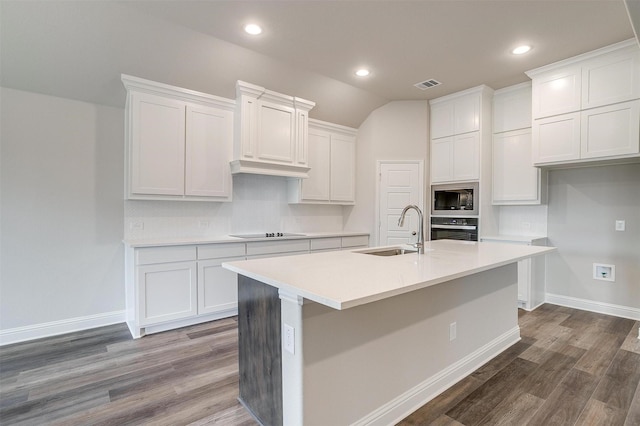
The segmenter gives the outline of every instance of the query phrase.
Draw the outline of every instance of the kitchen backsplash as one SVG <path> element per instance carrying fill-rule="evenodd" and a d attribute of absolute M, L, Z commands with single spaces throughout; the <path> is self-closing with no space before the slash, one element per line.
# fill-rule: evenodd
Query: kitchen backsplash
<path fill-rule="evenodd" d="M 233 203 L 211 202 L 147 201 L 137 201 L 127 200 L 124 204 L 125 227 L 124 232 L 125 239 L 189 237 L 213 237 L 236 233 L 250 233 L 270 231 L 301 232 L 337 232 L 343 230 L 343 211 L 341 206 L 325 205 L 288 205 L 287 200 L 287 178 L 259 175 L 238 174 L 233 177 Z"/>
<path fill-rule="evenodd" d="M 534 205 L 532 206 L 501 206 L 499 212 L 499 233 L 503 235 L 524 235 L 547 236 L 547 205 Z"/>

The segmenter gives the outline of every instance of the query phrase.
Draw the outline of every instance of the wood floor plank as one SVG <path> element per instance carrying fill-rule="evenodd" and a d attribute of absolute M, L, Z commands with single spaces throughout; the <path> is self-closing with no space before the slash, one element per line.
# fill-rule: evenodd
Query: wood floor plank
<path fill-rule="evenodd" d="M 627 335 L 621 347 L 621 349 L 631 352 L 635 353 L 640 354 L 640 336 L 639 331 L 640 325 L 640 321 L 636 321 L 633 328 Z"/>
<path fill-rule="evenodd" d="M 625 341 L 625 335 L 617 334 L 612 334 L 608 332 L 602 332 L 599 336 L 595 343 L 576 364 L 576 368 L 598 377 L 603 376 L 609 367 L 622 343 Z"/>
<path fill-rule="evenodd" d="M 576 369 L 572 369 L 530 420 L 527 426 L 547 426 L 556 425 L 560 426 L 573 425 L 582 412 L 598 383 L 598 378 L 589 374 Z"/>
<path fill-rule="evenodd" d="M 484 382 L 474 377 L 469 376 L 464 379 L 453 386 L 416 411 L 409 417 L 397 424 L 402 426 L 431 424 L 433 422 L 457 404 L 480 386 Z"/>
<path fill-rule="evenodd" d="M 472 373 L 472 377 L 482 382 L 485 382 L 512 362 L 530 347 L 530 344 L 523 341 L 519 341 L 488 362 Z"/>
<path fill-rule="evenodd" d="M 635 353 L 623 350 L 619 350 L 617 354 L 606 373 L 600 382 L 593 396 L 593 398 L 613 407 L 620 408 L 624 410 L 628 410 L 634 398 L 640 379 L 640 354 Z"/>
<path fill-rule="evenodd" d="M 532 418 L 545 401 L 542 399 L 528 393 L 524 393 L 516 392 L 508 397 L 499 404 L 486 416 L 477 424 L 481 425 L 502 426 L 508 426 L 520 424 L 524 425 Z"/>
<path fill-rule="evenodd" d="M 477 424 L 486 416 L 503 400 L 518 389 L 521 382 L 532 372 L 538 367 L 538 365 L 520 358 L 516 358 L 501 370 L 453 408 L 445 414 L 463 424 Z"/>
<path fill-rule="evenodd" d="M 523 391 L 542 399 L 546 399 L 554 390 L 580 358 L 584 354 L 585 350 L 564 344 L 561 348 L 556 348 L 562 352 L 549 351 L 550 356 L 524 379 L 520 386 Z"/>
<path fill-rule="evenodd" d="M 625 410 L 610 406 L 594 399 L 590 399 L 576 422 L 576 426 L 599 426 L 603 425 L 612 426 L 623 426 L 626 418 L 626 410 Z"/>
<path fill-rule="evenodd" d="M 624 424 L 625 426 L 640 425 L 640 382 L 637 388 L 632 402 L 627 414 L 627 416 Z"/>

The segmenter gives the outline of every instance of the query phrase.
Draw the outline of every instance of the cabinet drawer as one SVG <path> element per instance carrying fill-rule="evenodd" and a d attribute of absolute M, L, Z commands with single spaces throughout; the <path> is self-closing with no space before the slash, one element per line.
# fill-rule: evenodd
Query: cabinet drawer
<path fill-rule="evenodd" d="M 342 248 L 345 248 L 361 246 L 368 246 L 369 244 L 369 238 L 366 234 L 361 236 L 356 236 L 342 237 Z"/>
<path fill-rule="evenodd" d="M 136 265 L 142 265 L 160 263 L 188 261 L 196 260 L 196 246 L 176 246 L 158 247 L 138 248 L 135 252 L 135 259 Z"/>
<path fill-rule="evenodd" d="M 197 259 L 211 259 L 233 257 L 244 256 L 246 252 L 246 247 L 245 243 L 234 243 L 228 244 L 215 244 L 201 245 L 197 247 Z"/>
<path fill-rule="evenodd" d="M 309 242 L 308 238 L 303 240 L 279 241 L 268 241 L 249 243 L 247 245 L 246 255 L 250 255 L 273 254 L 277 253 L 298 252 L 309 252 Z"/>
<path fill-rule="evenodd" d="M 312 239 L 310 242 L 310 247 L 311 251 L 320 250 L 329 250 L 334 249 L 339 250 L 341 247 L 342 241 L 341 243 L 341 238 L 322 238 L 320 239 Z"/>

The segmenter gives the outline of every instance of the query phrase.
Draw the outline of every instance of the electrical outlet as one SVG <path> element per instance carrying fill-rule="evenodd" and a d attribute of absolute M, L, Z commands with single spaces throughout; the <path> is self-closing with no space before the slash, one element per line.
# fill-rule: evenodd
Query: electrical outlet
<path fill-rule="evenodd" d="M 145 230 L 144 229 L 144 223 L 145 222 L 141 221 L 130 222 L 130 230 L 139 231 Z"/>
<path fill-rule="evenodd" d="M 599 280 L 615 282 L 615 265 L 604 264 L 594 263 L 593 266 L 593 278 Z"/>
<path fill-rule="evenodd" d="M 451 323 L 449 328 L 450 340 L 451 341 L 455 340 L 457 336 L 457 324 L 458 323 L 454 322 L 452 323 Z"/>
<path fill-rule="evenodd" d="M 295 354 L 295 328 L 287 324 L 284 324 L 284 347 L 286 351 L 292 354 Z"/>
<path fill-rule="evenodd" d="M 618 231 L 625 231 L 625 224 L 626 226 L 625 220 L 616 220 L 615 223 L 615 230 Z"/>
<path fill-rule="evenodd" d="M 206 220 L 200 220 L 199 223 L 199 228 L 204 229 L 208 228 L 210 223 Z"/>

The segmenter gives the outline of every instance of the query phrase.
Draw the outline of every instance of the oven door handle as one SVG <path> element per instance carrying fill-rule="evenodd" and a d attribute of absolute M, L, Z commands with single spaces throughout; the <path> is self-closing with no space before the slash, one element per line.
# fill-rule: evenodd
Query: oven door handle
<path fill-rule="evenodd" d="M 478 226 L 470 225 L 431 225 L 432 230 L 433 229 L 442 229 L 461 230 L 476 230 Z"/>

